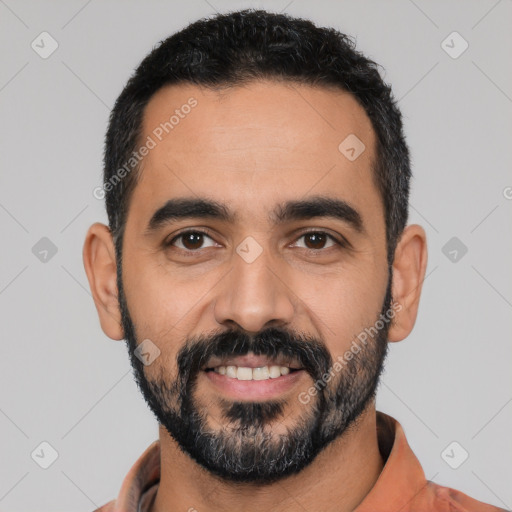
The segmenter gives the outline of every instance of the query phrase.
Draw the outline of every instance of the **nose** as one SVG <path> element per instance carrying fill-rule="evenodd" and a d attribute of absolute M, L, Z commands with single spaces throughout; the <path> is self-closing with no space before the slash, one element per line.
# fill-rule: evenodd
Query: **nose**
<path fill-rule="evenodd" d="M 256 333 L 268 327 L 282 327 L 291 323 L 295 310 L 292 300 L 293 294 L 286 282 L 285 276 L 280 274 L 278 266 L 268 255 L 268 249 L 266 249 L 253 261 L 244 259 L 238 253 L 234 253 L 232 270 L 227 274 L 218 290 L 214 308 L 215 319 L 219 324 L 244 330 L 249 333 Z"/>

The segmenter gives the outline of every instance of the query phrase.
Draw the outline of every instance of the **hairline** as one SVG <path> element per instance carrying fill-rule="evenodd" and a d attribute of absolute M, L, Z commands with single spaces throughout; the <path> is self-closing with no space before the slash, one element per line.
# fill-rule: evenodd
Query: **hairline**
<path fill-rule="evenodd" d="M 301 77 L 288 77 L 283 75 L 264 74 L 260 76 L 249 76 L 235 81 L 231 80 L 222 81 L 212 84 L 199 83 L 192 80 L 180 79 L 164 83 L 159 87 L 146 99 L 142 110 L 139 114 L 139 121 L 136 136 L 131 151 L 141 145 L 144 135 L 143 131 L 145 118 L 148 106 L 157 94 L 165 89 L 189 85 L 220 93 L 251 85 L 255 83 L 273 83 L 287 85 L 296 84 L 330 92 L 342 92 L 351 96 L 357 103 L 370 123 L 374 139 L 372 147 L 372 154 L 369 168 L 372 174 L 372 179 L 377 190 L 382 206 L 386 235 L 386 247 L 388 251 L 388 229 L 386 204 L 381 189 L 378 170 L 382 162 L 382 145 L 373 121 L 368 114 L 365 107 L 354 93 L 336 83 L 317 80 L 311 83 Z M 123 207 L 122 216 L 118 217 L 118 225 L 112 234 L 115 245 L 120 257 L 122 253 L 122 245 L 129 209 L 134 191 L 140 180 L 146 158 L 145 156 L 127 177 L 122 203 Z"/>

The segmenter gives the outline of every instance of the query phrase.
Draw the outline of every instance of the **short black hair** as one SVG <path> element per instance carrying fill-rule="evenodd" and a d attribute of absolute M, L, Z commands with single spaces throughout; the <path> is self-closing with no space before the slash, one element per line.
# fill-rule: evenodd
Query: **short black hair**
<path fill-rule="evenodd" d="M 409 152 L 402 129 L 402 118 L 389 85 L 384 82 L 378 70 L 378 65 L 355 49 L 355 41 L 333 28 L 318 28 L 311 21 L 265 11 L 249 9 L 215 16 L 197 21 L 162 41 L 144 58 L 117 99 L 110 116 L 105 144 L 104 161 L 104 189 L 109 224 L 116 246 L 117 258 L 121 258 L 122 240 L 130 199 L 140 172 L 140 165 L 132 163 L 133 171 L 126 166 L 138 146 L 142 132 L 144 109 L 153 95 L 165 85 L 188 83 L 213 88 L 235 86 L 258 80 L 280 80 L 315 86 L 334 87 L 350 93 L 366 111 L 376 135 L 375 160 L 373 168 L 375 182 L 384 203 L 388 265 L 392 262 L 397 242 L 407 222 L 408 214 L 409 180 L 411 176 Z"/>

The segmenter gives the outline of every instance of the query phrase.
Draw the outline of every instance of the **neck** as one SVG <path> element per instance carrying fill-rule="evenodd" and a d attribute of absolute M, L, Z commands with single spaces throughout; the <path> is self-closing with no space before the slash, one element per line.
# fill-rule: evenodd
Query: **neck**
<path fill-rule="evenodd" d="M 375 407 L 373 403 L 359 418 L 356 426 L 334 441 L 315 458 L 313 462 L 299 473 L 267 485 L 241 484 L 224 481 L 206 471 L 181 450 L 164 428 L 160 426 L 161 464 L 161 475 L 159 488 L 150 512 L 165 512 L 171 510 L 193 510 L 213 512 L 224 512 L 235 510 L 243 510 L 247 512 L 259 512 L 266 510 L 285 512 L 301 508 L 305 510 L 328 510 L 335 503 L 338 512 L 353 511 L 370 491 L 379 477 L 384 464 L 378 448 Z"/>

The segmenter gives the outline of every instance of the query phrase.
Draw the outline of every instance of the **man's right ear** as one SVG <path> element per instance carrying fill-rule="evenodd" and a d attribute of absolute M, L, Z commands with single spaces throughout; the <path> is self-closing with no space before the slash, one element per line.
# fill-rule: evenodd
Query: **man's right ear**
<path fill-rule="evenodd" d="M 99 317 L 102 330 L 110 339 L 119 340 L 124 338 L 118 299 L 115 249 L 111 231 L 105 224 L 95 223 L 88 230 L 83 248 L 83 261 L 93 298 Z"/>

